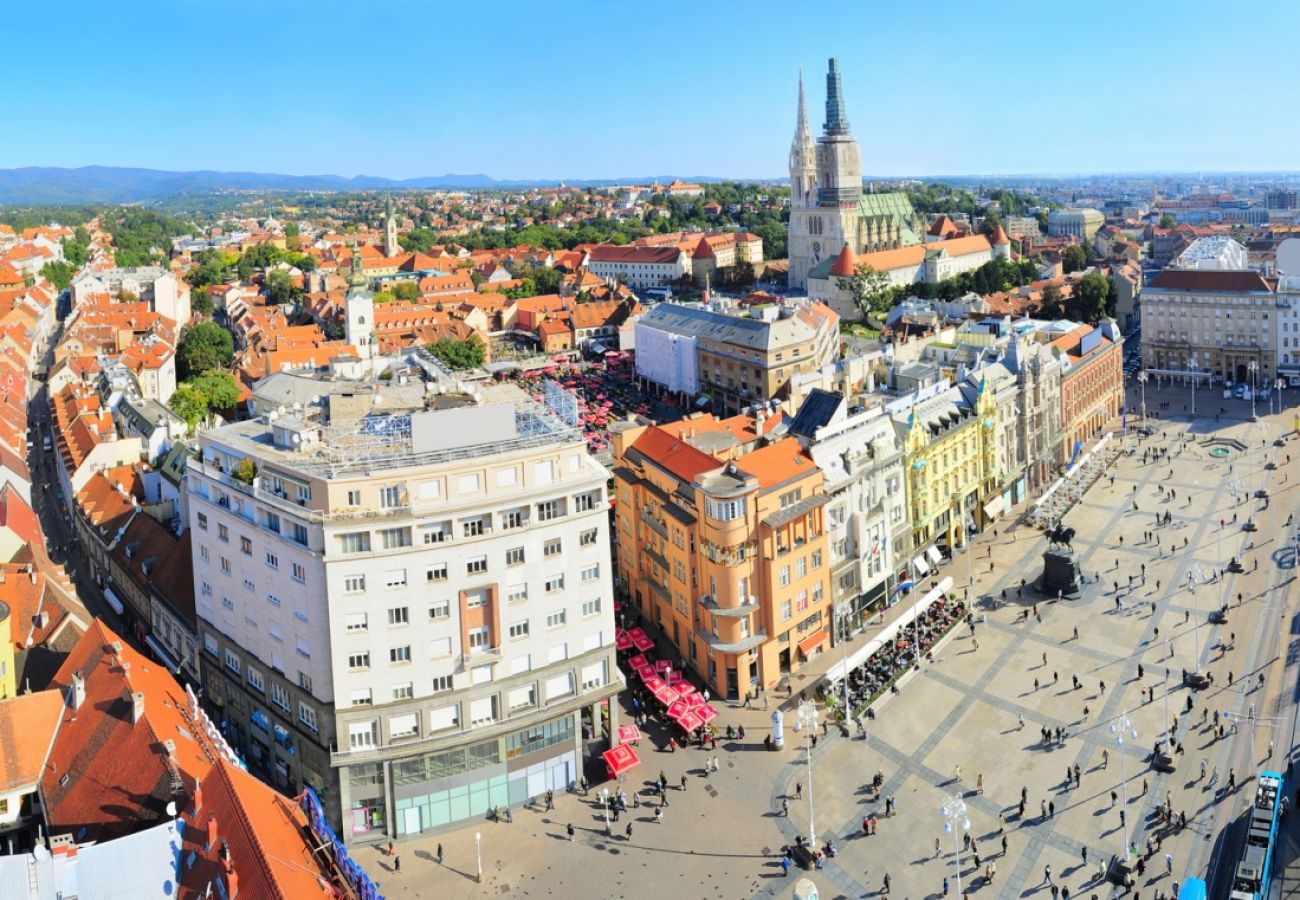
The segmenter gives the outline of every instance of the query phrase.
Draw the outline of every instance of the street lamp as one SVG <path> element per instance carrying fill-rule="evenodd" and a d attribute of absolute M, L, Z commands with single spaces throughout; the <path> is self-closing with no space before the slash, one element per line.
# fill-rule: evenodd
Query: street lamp
<path fill-rule="evenodd" d="M 609 793 L 608 788 L 602 788 L 599 798 L 601 801 L 604 812 L 605 824 L 605 831 L 606 837 L 611 837 L 611 831 Z"/>
<path fill-rule="evenodd" d="M 476 879 L 478 883 L 482 882 L 481 842 L 481 833 L 475 832 L 476 854 Z"/>
<path fill-rule="evenodd" d="M 1276 399 L 1276 411 L 1279 415 L 1281 412 L 1281 394 L 1284 383 L 1281 378 L 1276 378 L 1273 385 L 1274 390 L 1273 392 Z"/>
<path fill-rule="evenodd" d="M 816 852 L 816 836 L 814 820 L 813 778 L 812 759 L 812 741 L 818 718 L 818 713 L 815 703 L 801 700 L 797 709 L 795 729 L 805 731 L 808 790 L 809 822 L 809 852 Z"/>
<path fill-rule="evenodd" d="M 961 793 L 957 793 L 944 798 L 940 809 L 941 816 L 944 820 L 944 831 L 953 835 L 955 853 L 956 885 L 956 896 L 962 896 L 961 877 L 961 864 L 960 859 L 962 843 L 960 839 L 960 834 L 969 831 L 971 824 L 967 816 L 967 808 Z"/>
<path fill-rule="evenodd" d="M 1148 376 L 1145 370 L 1141 370 L 1138 375 L 1138 380 L 1141 390 L 1141 406 L 1143 423 L 1145 424 L 1147 418 L 1145 402 L 1145 385 L 1148 380 Z"/>
<path fill-rule="evenodd" d="M 1123 806 L 1121 812 L 1123 847 L 1122 859 L 1126 866 L 1129 856 L 1129 845 L 1126 814 L 1127 802 L 1126 754 L 1124 749 L 1125 735 L 1129 735 L 1129 739 L 1136 743 L 1138 736 L 1129 718 L 1125 715 L 1121 715 L 1109 725 L 1109 729 L 1114 737 L 1121 763 L 1121 786 Z"/>
<path fill-rule="evenodd" d="M 1197 377 L 1198 371 L 1190 360 L 1188 363 L 1188 369 L 1192 376 L 1192 407 L 1191 412 L 1193 420 L 1196 416 L 1196 391 L 1198 379 Z"/>
<path fill-rule="evenodd" d="M 1192 611 L 1196 618 L 1194 629 L 1195 648 L 1194 671 L 1198 671 L 1201 658 L 1201 649 L 1199 641 L 1199 630 L 1202 622 L 1197 601 L 1197 590 L 1198 586 L 1207 582 L 1205 574 L 1199 563 L 1193 563 L 1188 572 L 1189 587 L 1192 595 Z"/>
<path fill-rule="evenodd" d="M 1256 413 L 1256 409 L 1255 396 L 1257 392 L 1258 384 L 1257 374 L 1258 372 L 1258 362 L 1255 360 L 1249 360 L 1247 367 L 1250 374 L 1252 409 L 1252 420 L 1254 420 Z"/>

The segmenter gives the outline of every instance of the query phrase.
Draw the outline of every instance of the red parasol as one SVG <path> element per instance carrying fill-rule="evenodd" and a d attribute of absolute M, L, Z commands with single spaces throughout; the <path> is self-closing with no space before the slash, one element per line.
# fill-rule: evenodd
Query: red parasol
<path fill-rule="evenodd" d="M 636 751 L 628 744 L 624 743 L 616 746 L 602 754 L 611 778 L 616 778 L 638 765 L 640 761 Z"/>
<path fill-rule="evenodd" d="M 691 710 L 676 720 L 679 726 L 688 733 L 695 731 L 704 724 L 697 711 Z"/>
<path fill-rule="evenodd" d="M 696 693 L 696 689 L 693 685 L 681 678 L 680 673 L 672 673 L 678 675 L 679 681 L 674 683 L 670 677 L 669 682 L 682 696 L 685 696 Z"/>
<path fill-rule="evenodd" d="M 655 645 L 653 641 L 643 634 L 632 636 L 632 642 L 634 647 L 638 650 L 643 652 L 653 650 Z"/>
<path fill-rule="evenodd" d="M 640 740 L 642 735 L 637 726 L 634 724 L 618 726 L 618 736 L 621 743 L 634 743 Z"/>
<path fill-rule="evenodd" d="M 625 632 L 620 632 L 616 634 L 616 650 L 623 651 L 630 650 L 633 646 L 633 639 Z"/>
<path fill-rule="evenodd" d="M 656 675 L 643 676 L 643 682 L 647 690 L 653 694 L 659 687 L 667 687 L 666 683 Z"/>
<path fill-rule="evenodd" d="M 679 670 L 668 670 L 663 674 L 667 682 L 675 687 L 679 684 L 684 683 L 684 676 Z"/>
<path fill-rule="evenodd" d="M 678 699 L 677 693 L 669 686 L 665 683 L 661 683 L 657 688 L 650 689 L 657 700 L 658 700 L 666 706 Z"/>
<path fill-rule="evenodd" d="M 719 714 L 715 707 L 707 703 L 694 709 L 694 712 L 701 718 L 702 722 L 706 724 L 719 716 Z"/>
<path fill-rule="evenodd" d="M 695 708 L 703 706 L 707 704 L 702 695 L 697 692 L 693 692 L 691 693 L 682 695 L 682 698 L 690 707 Z"/>
<path fill-rule="evenodd" d="M 646 666 L 650 661 L 646 658 L 644 654 L 638 654 L 629 658 L 628 663 L 631 668 L 638 671 L 642 666 Z"/>
<path fill-rule="evenodd" d="M 662 681 L 656 673 L 652 665 L 646 664 L 636 669 L 644 684 L 649 685 L 652 680 Z"/>
<path fill-rule="evenodd" d="M 669 704 L 666 712 L 669 717 L 674 720 L 679 718 L 690 710 L 690 706 L 685 700 L 679 699 Z"/>

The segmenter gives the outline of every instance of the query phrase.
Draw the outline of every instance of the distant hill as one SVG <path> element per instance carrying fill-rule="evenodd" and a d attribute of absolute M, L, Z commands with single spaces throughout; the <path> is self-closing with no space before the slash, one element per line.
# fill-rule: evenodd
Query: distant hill
<path fill-rule="evenodd" d="M 715 177 L 659 175 L 639 178 L 561 181 L 502 181 L 483 174 L 450 174 L 397 180 L 375 176 L 346 177 L 331 175 L 298 176 L 260 173 L 203 171 L 179 172 L 137 168 L 89 166 L 80 168 L 35 167 L 0 169 L 0 205 L 123 203 L 155 201 L 186 195 L 235 190 L 325 190 L 330 191 L 436 189 L 498 189 L 512 187 L 556 186 L 562 183 L 589 186 L 620 183 L 647 183 L 653 180 L 670 181 L 676 176 L 694 182 L 723 180 Z"/>

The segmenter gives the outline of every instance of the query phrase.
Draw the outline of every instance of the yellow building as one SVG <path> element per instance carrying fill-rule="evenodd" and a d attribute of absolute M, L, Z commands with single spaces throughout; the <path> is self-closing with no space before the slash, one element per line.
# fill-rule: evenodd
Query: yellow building
<path fill-rule="evenodd" d="M 894 416 L 906 449 L 905 468 L 912 533 L 911 552 L 920 556 L 933 546 L 951 551 L 964 545 L 968 527 L 975 528 L 987 518 L 983 507 L 1000 489 L 997 476 L 996 406 L 992 391 L 982 383 L 972 398 L 964 395 L 960 387 L 952 387 Z"/>
<path fill-rule="evenodd" d="M 16 696 L 16 681 L 13 626 L 10 607 L 6 603 L 0 602 L 0 700 Z"/>
<path fill-rule="evenodd" d="M 716 695 L 734 700 L 759 687 L 770 687 L 822 650 L 828 642 L 831 611 L 828 556 L 822 508 L 826 500 L 821 472 L 793 437 L 772 441 L 767 436 L 779 418 L 696 416 L 670 425 L 629 428 L 614 436 L 618 586 L 621 594 L 668 637 L 685 663 L 701 675 Z"/>

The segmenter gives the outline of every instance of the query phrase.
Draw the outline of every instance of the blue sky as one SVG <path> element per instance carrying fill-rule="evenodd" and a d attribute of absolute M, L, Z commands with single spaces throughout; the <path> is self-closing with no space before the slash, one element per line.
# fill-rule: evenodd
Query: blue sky
<path fill-rule="evenodd" d="M 9 126 L 0 145 L 0 167 L 104 165 L 402 177 L 481 172 L 500 178 L 600 178 L 660 174 L 771 177 L 784 175 L 794 118 L 798 66 L 804 65 L 814 129 L 821 129 L 826 57 L 840 59 L 850 121 L 862 144 L 863 173 L 924 175 L 1144 171 L 1276 170 L 1300 168 L 1300 103 L 1282 46 L 1300 34 L 1300 3 L 1290 0 L 1233 4 L 1155 0 L 1079 3 L 859 2 L 709 3 L 577 2 L 290 2 L 286 0 L 69 0 L 48 5 L 0 57 Z"/>

